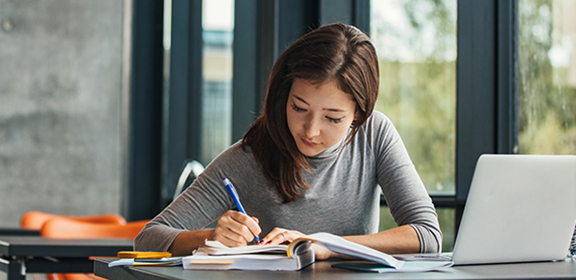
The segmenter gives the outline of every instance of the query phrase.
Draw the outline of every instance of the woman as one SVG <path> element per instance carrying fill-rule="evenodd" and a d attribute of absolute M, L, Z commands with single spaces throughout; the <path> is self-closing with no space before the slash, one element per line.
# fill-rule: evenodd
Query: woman
<path fill-rule="evenodd" d="M 434 207 L 395 128 L 387 117 L 373 110 L 378 93 L 379 79 L 378 61 L 375 50 L 368 37 L 357 28 L 342 24 L 333 24 L 318 28 L 299 39 L 278 58 L 271 72 L 263 112 L 241 140 L 216 157 L 190 187 L 146 226 L 135 240 L 135 250 L 171 251 L 175 255 L 188 255 L 207 239 L 219 241 L 228 246 L 241 246 L 253 241 L 255 236 L 263 236 L 260 244 L 277 244 L 290 242 L 300 236 L 316 232 L 328 232 L 342 236 L 347 239 L 387 253 L 440 252 L 442 237 Z M 378 232 L 379 197 L 382 190 L 398 227 Z M 248 216 L 233 210 L 235 206 L 222 181 L 226 176 L 235 186 Z M 331 252 L 317 248 L 315 258 L 322 260 L 333 256 Z M 219 218 L 216 229 L 201 229 Z"/>

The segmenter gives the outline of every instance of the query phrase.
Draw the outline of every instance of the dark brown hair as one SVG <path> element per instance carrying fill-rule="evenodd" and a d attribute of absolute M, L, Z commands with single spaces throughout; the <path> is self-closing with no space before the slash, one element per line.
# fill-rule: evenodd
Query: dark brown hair
<path fill-rule="evenodd" d="M 343 92 L 351 94 L 356 104 L 356 117 L 346 142 L 350 142 L 360 127 L 372 113 L 378 93 L 379 79 L 378 61 L 375 49 L 368 36 L 357 28 L 346 24 L 332 24 L 318 28 L 303 36 L 281 54 L 274 64 L 269 78 L 263 112 L 245 134 L 242 143 L 243 147 L 250 147 L 256 160 L 260 163 L 266 177 L 273 183 L 286 203 L 304 196 L 298 191 L 310 187 L 303 182 L 301 170 L 309 167 L 304 155 L 300 153 L 287 125 L 286 106 L 291 87 L 296 77 L 319 84 L 332 80 L 336 81 Z"/>

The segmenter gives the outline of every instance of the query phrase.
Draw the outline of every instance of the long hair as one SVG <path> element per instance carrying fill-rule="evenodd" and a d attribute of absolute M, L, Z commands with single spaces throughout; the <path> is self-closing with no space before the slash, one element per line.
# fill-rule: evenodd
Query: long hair
<path fill-rule="evenodd" d="M 350 142 L 358 130 L 372 113 L 378 93 L 379 79 L 378 61 L 375 49 L 368 36 L 355 27 L 343 24 L 332 24 L 318 28 L 303 36 L 279 56 L 271 71 L 262 113 L 243 136 L 242 147 L 250 147 L 256 160 L 260 163 L 266 177 L 275 187 L 286 203 L 304 196 L 299 192 L 310 187 L 302 179 L 301 170 L 309 168 L 308 163 L 304 155 L 300 153 L 288 127 L 286 113 L 286 106 L 291 87 L 296 78 L 319 84 L 334 79 L 342 91 L 351 95 L 356 104 L 356 118 L 351 127 L 346 143 Z"/>

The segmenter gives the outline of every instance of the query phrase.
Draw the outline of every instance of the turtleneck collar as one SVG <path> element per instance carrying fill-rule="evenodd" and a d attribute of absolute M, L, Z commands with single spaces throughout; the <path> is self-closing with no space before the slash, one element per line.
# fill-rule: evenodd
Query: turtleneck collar
<path fill-rule="evenodd" d="M 352 130 L 350 128 L 347 133 L 339 142 L 323 151 L 316 155 L 312 156 L 306 156 L 307 159 L 313 160 L 322 159 L 337 155 L 343 147 L 344 147 L 349 134 Z"/>

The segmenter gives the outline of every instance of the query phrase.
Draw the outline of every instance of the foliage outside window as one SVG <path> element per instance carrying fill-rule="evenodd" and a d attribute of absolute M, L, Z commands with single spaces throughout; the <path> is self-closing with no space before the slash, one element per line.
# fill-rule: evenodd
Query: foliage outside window
<path fill-rule="evenodd" d="M 519 152 L 525 154 L 576 154 L 576 18 L 574 14 L 576 7 L 576 2 L 571 0 L 519 0 L 519 28 L 518 32 L 519 40 L 519 91 L 518 95 L 519 109 Z"/>
<path fill-rule="evenodd" d="M 411 0 L 407 1 L 387 0 L 373 0 L 372 25 L 371 36 L 379 54 L 381 77 L 380 91 L 376 109 L 383 112 L 392 120 L 399 132 L 421 177 L 430 193 L 454 193 L 455 124 L 456 80 L 456 1 Z"/>

